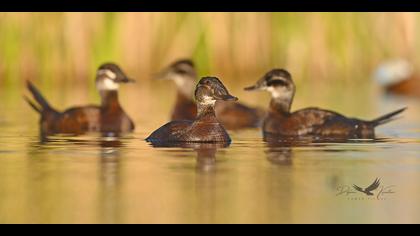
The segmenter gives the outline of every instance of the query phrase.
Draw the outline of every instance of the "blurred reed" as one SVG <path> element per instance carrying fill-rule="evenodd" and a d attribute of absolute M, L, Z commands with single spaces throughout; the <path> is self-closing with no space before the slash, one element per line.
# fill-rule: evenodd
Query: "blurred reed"
<path fill-rule="evenodd" d="M 19 86 L 24 79 L 40 80 L 48 84 L 53 82 L 90 82 L 99 64 L 106 61 L 115 61 L 139 80 L 147 80 L 163 66 L 178 58 L 191 57 L 197 62 L 201 74 L 213 74 L 218 75 L 231 82 L 235 80 L 246 80 L 260 75 L 272 67 L 284 67 L 289 69 L 298 81 L 309 79 L 319 81 L 339 80 L 344 81 L 360 81 L 370 76 L 372 70 L 381 60 L 391 57 L 406 57 L 418 64 L 417 58 L 420 28 L 418 26 L 419 14 L 415 13 L 0 13 L 0 83 L 2 88 Z"/>

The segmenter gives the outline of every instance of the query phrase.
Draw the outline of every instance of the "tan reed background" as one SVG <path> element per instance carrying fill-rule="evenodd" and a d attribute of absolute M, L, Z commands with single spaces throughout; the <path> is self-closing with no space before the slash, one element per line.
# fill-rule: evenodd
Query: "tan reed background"
<path fill-rule="evenodd" d="M 99 64 L 106 61 L 114 61 L 141 80 L 147 80 L 160 68 L 175 59 L 183 57 L 191 57 L 196 60 L 202 74 L 216 74 L 225 76 L 224 80 L 240 80 L 259 75 L 272 67 L 285 67 L 292 71 L 296 80 L 306 79 L 321 80 L 365 80 L 381 60 L 394 57 L 406 57 L 416 63 L 419 50 L 419 14 L 415 13 L 0 13 L 0 82 L 2 88 L 17 88 L 23 80 L 28 78 L 45 83 L 68 80 L 89 81 Z"/>

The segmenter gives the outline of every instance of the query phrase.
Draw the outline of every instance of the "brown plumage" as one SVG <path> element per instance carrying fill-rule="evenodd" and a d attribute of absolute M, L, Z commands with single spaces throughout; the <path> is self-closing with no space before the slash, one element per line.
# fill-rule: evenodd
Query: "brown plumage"
<path fill-rule="evenodd" d="M 179 92 L 178 91 L 176 102 L 171 116 L 171 120 L 175 121 L 178 120 L 193 120 L 196 118 L 197 114 L 197 104 L 190 98 Z"/>
<path fill-rule="evenodd" d="M 386 61 L 379 66 L 375 73 L 374 77 L 378 83 L 382 86 L 387 93 L 401 96 L 420 97 L 420 78 L 419 74 L 415 72 L 413 65 L 407 60 L 403 59 L 395 59 Z"/>
<path fill-rule="evenodd" d="M 162 72 L 159 74 L 158 78 L 163 79 L 169 79 L 175 82 L 177 89 L 177 99 L 171 116 L 171 120 L 191 120 L 195 118 L 197 114 L 197 104 L 193 99 L 194 87 L 197 76 L 194 64 L 191 60 L 186 59 L 184 60 L 179 60 L 172 64 Z M 230 130 L 259 127 L 262 123 L 265 114 L 264 110 L 257 108 L 252 108 L 240 103 L 234 102 L 217 102 L 215 108 L 217 118 L 222 123 L 224 127 Z"/>
<path fill-rule="evenodd" d="M 392 85 L 386 86 L 385 88 L 387 92 L 392 94 L 409 96 L 414 97 L 419 97 L 420 99 L 420 77 L 411 77 L 406 80 L 397 83 Z"/>
<path fill-rule="evenodd" d="M 62 113 L 51 107 L 35 86 L 31 82 L 27 81 L 27 86 L 37 104 L 36 104 L 26 97 L 25 98 L 29 105 L 41 115 L 40 124 L 41 135 L 44 136 L 56 134 L 72 134 L 77 135 L 91 132 L 112 133 L 123 133 L 133 131 L 135 127 L 133 122 L 125 112 L 121 106 L 118 99 L 118 88 L 120 83 L 127 83 L 133 81 L 126 77 L 119 67 L 114 64 L 107 63 L 101 66 L 98 70 L 96 81 L 97 88 L 100 92 L 102 102 L 100 106 L 94 106 L 94 105 L 70 108 Z"/>
<path fill-rule="evenodd" d="M 146 140 L 153 143 L 190 142 L 207 143 L 205 142 L 213 143 L 222 142 L 227 143 L 231 142 L 231 139 L 223 126 L 216 117 L 215 109 L 214 109 L 216 101 L 232 101 L 237 99 L 229 94 L 228 90 L 224 86 L 217 77 L 205 77 L 200 80 L 195 91 L 195 97 L 197 101 L 197 105 L 198 113 L 195 119 L 190 121 L 186 120 L 177 121 L 173 121 L 166 124 L 152 133 Z"/>
<path fill-rule="evenodd" d="M 313 136 L 321 138 L 371 139 L 375 137 L 375 127 L 392 121 L 396 116 L 405 110 L 405 108 L 396 111 L 381 117 L 372 121 L 366 121 L 358 119 L 346 117 L 336 112 L 315 108 L 308 108 L 300 110 L 294 112 L 290 112 L 295 92 L 295 85 L 289 72 L 282 69 L 275 69 L 267 73 L 267 74 L 253 86 L 246 88 L 247 91 L 256 90 L 267 90 L 272 94 L 272 98 L 268 115 L 264 121 L 263 128 L 264 136 L 271 139 L 274 136 L 292 137 Z"/>

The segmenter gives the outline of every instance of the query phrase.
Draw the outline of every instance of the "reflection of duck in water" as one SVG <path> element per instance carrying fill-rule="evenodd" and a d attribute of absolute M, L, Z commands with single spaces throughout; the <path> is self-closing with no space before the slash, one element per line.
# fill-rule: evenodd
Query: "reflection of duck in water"
<path fill-rule="evenodd" d="M 271 136 L 276 137 L 300 137 L 309 136 L 327 139 L 371 139 L 375 137 L 374 129 L 378 126 L 389 122 L 395 119 L 395 116 L 403 112 L 405 108 L 396 111 L 371 121 L 366 121 L 358 119 L 346 117 L 338 113 L 332 111 L 315 108 L 308 108 L 292 112 L 290 111 L 295 93 L 295 85 L 289 72 L 282 69 L 275 69 L 267 73 L 267 74 L 253 86 L 246 88 L 247 91 L 260 90 L 265 90 L 270 92 L 272 96 L 269 113 L 264 122 L 263 128 L 264 136 L 267 137 Z"/>
<path fill-rule="evenodd" d="M 167 79 L 174 81 L 177 87 L 177 97 L 175 106 L 171 118 L 173 120 L 195 120 L 197 112 L 197 107 L 196 103 L 193 99 L 194 88 L 197 80 L 197 73 L 194 64 L 191 60 L 185 59 L 187 60 L 179 60 L 173 63 L 160 74 L 158 78 Z M 251 128 L 260 126 L 261 122 L 264 117 L 264 111 L 256 108 L 252 108 L 237 102 L 217 102 L 215 108 L 216 115 L 221 124 L 228 130 L 233 129 Z"/>
<path fill-rule="evenodd" d="M 214 108 L 216 101 L 235 101 L 238 99 L 230 95 L 228 91 L 219 79 L 215 77 L 203 77 L 197 85 L 195 92 L 197 103 L 198 114 L 195 120 L 189 121 L 188 120 L 174 121 L 170 122 L 153 132 L 146 140 L 149 142 L 186 142 L 213 143 L 215 142 L 230 143 L 231 139 L 222 124 L 217 120 Z"/>
<path fill-rule="evenodd" d="M 213 171 L 215 167 L 216 161 L 216 155 L 218 150 L 226 148 L 230 146 L 230 143 L 190 143 L 186 142 L 172 143 L 162 143 L 158 142 L 154 143 L 152 141 L 151 145 L 155 148 L 175 148 L 192 149 L 198 154 L 196 159 L 197 163 L 197 170 L 200 172 L 206 172 Z"/>
<path fill-rule="evenodd" d="M 114 133 L 124 133 L 134 131 L 134 124 L 130 118 L 125 112 L 121 106 L 118 99 L 118 89 L 120 84 L 134 81 L 129 79 L 117 65 L 109 63 L 99 67 L 96 78 L 96 84 L 97 88 L 100 93 L 102 102 L 100 106 L 87 106 L 71 108 L 63 112 L 60 112 L 50 106 L 50 105 L 32 83 L 28 81 L 27 87 L 32 94 L 37 104 L 26 98 L 27 101 L 41 116 L 40 124 L 42 136 L 57 134 L 83 134 L 89 132 Z"/>
<path fill-rule="evenodd" d="M 374 78 L 376 82 L 384 88 L 387 93 L 398 95 L 411 96 L 416 97 L 420 97 L 420 76 L 414 73 L 414 70 L 412 64 L 406 60 L 402 59 L 394 59 L 380 64 L 374 74 Z"/>
<path fill-rule="evenodd" d="M 121 136 L 113 136 L 111 137 L 104 134 L 100 136 L 86 136 L 82 138 L 73 136 L 40 136 L 40 142 L 36 144 L 41 145 L 47 147 L 50 145 L 56 145 L 65 144 L 76 145 L 82 147 L 100 147 L 102 151 L 108 148 L 113 149 L 117 149 L 125 146 L 121 139 Z"/>
<path fill-rule="evenodd" d="M 292 165 L 292 145 L 288 144 L 288 143 L 268 142 L 267 145 L 268 149 L 265 152 L 267 156 L 267 158 L 271 163 L 279 165 Z"/>

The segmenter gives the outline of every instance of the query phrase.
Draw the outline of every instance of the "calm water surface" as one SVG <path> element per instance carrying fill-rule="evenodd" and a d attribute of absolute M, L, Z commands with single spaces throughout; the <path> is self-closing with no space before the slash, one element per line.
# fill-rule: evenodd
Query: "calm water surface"
<path fill-rule="evenodd" d="M 121 95 L 121 101 L 137 123 L 137 131 L 133 134 L 118 138 L 104 138 L 93 135 L 78 137 L 51 137 L 49 142 L 41 143 L 38 136 L 38 117 L 21 99 L 21 93 L 1 91 L 0 96 L 4 102 L 0 109 L 0 223 L 338 223 L 342 222 L 361 223 L 386 223 L 395 222 L 420 223 L 420 102 L 412 99 L 384 97 L 372 89 L 348 88 L 322 88 L 323 93 L 310 93 L 305 90 L 298 91 L 294 109 L 316 105 L 332 109 L 351 115 L 366 118 L 372 118 L 406 105 L 410 108 L 401 119 L 378 129 L 378 140 L 362 140 L 345 143 L 299 144 L 282 143 L 270 145 L 261 141 L 260 131 L 251 129 L 230 133 L 234 141 L 229 147 L 195 146 L 172 148 L 151 146 L 142 140 L 152 131 L 166 121 L 173 102 L 171 89 L 159 83 L 138 85 L 134 88 L 124 88 Z M 57 107 L 99 101 L 94 92 L 72 87 L 53 89 L 41 86 L 49 100 Z M 240 97 L 246 97 L 245 102 L 255 105 L 265 106 L 269 98 L 264 94 L 248 94 L 236 88 L 232 93 Z M 365 188 L 380 177 L 383 194 L 378 195 L 379 190 L 371 197 L 353 191 L 352 184 Z M 354 92 L 362 94 L 355 97 Z"/>

